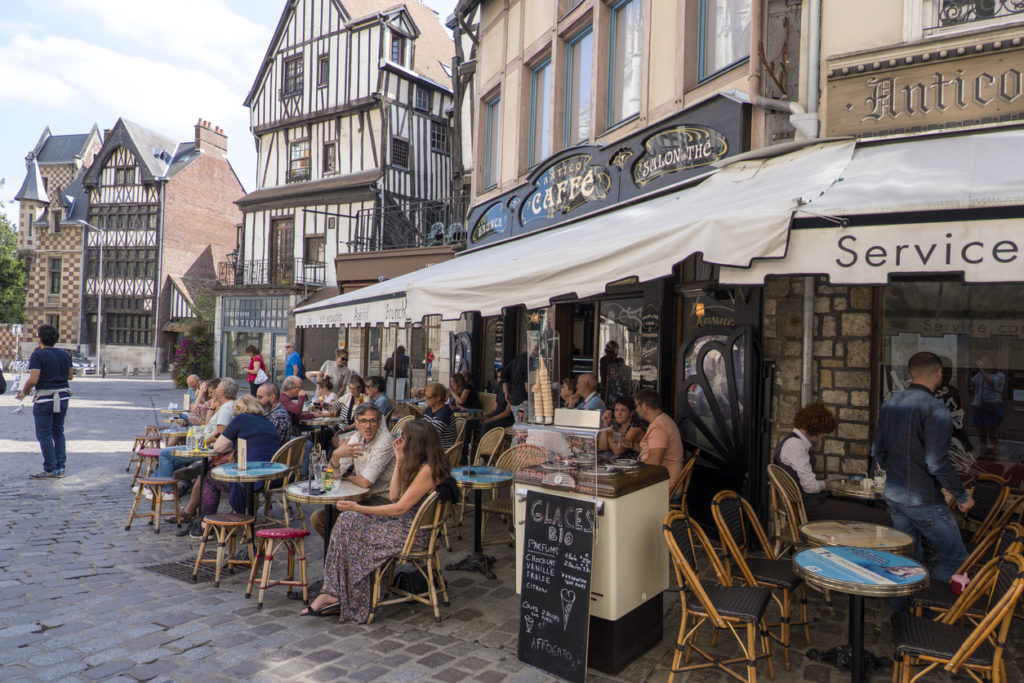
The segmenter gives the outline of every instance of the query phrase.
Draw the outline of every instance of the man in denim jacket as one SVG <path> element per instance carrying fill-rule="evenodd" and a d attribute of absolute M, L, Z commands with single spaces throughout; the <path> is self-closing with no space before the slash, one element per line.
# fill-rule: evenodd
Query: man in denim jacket
<path fill-rule="evenodd" d="M 947 456 L 953 429 L 952 420 L 945 404 L 932 395 L 942 384 L 942 367 L 940 358 L 931 352 L 919 352 L 909 359 L 908 368 L 911 385 L 881 406 L 872 455 L 886 473 L 885 495 L 895 528 L 911 535 L 915 540 L 915 557 L 921 561 L 921 536 L 928 540 L 938 559 L 930 574 L 933 581 L 948 582 L 968 554 L 958 528 L 944 500 L 942 489 L 949 491 L 956 499 L 959 509 L 966 513 L 975 503 L 964 487 Z"/>

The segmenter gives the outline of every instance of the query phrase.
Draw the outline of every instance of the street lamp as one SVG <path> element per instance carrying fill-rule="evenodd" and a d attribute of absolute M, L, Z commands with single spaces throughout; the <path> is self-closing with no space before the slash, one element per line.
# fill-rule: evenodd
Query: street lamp
<path fill-rule="evenodd" d="M 97 334 L 96 338 L 97 346 L 97 373 L 103 373 L 102 354 L 103 307 L 103 299 L 105 291 L 104 278 L 104 247 L 106 239 L 105 235 L 106 231 L 91 224 L 84 220 L 78 219 L 73 222 L 100 233 L 99 268 L 98 306 L 97 323 Z"/>

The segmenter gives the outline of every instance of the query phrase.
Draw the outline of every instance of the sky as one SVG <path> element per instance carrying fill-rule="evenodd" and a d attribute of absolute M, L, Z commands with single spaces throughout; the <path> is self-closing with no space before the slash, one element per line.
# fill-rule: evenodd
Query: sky
<path fill-rule="evenodd" d="M 25 155 L 32 150 L 47 125 L 53 135 L 87 133 L 95 123 L 102 133 L 122 117 L 183 142 L 194 139 L 194 125 L 200 117 L 224 129 L 228 137 L 228 158 L 247 192 L 254 191 L 256 156 L 245 101 L 287 0 L 98 0 L 4 0 L 0 26 L 0 180 L 0 201 L 7 216 L 17 225 L 17 204 L 13 199 L 25 177 Z M 456 0 L 422 0 L 444 19 L 450 15 Z"/>

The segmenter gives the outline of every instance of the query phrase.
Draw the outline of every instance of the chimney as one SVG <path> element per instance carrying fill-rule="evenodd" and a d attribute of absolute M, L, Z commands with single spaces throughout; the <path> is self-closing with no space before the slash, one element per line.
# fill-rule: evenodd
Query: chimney
<path fill-rule="evenodd" d="M 111 131 L 111 129 L 104 129 L 103 134 L 102 142 L 107 142 L 105 141 L 109 138 Z"/>
<path fill-rule="evenodd" d="M 220 158 L 226 159 L 227 147 L 227 137 L 223 130 L 218 126 L 214 126 L 208 121 L 199 118 L 195 127 L 195 144 L 196 148 L 206 154 L 214 155 Z"/>

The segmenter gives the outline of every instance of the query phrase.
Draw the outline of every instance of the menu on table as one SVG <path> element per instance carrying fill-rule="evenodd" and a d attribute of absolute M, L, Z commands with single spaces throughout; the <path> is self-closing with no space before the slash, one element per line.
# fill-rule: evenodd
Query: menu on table
<path fill-rule="evenodd" d="M 569 681 L 585 681 L 589 628 L 591 563 L 597 515 L 595 503 L 536 491 L 528 491 L 526 501 L 518 653 L 520 660 Z"/>
<path fill-rule="evenodd" d="M 917 583 L 927 576 L 927 572 L 921 565 L 910 559 L 888 552 L 840 546 L 809 549 L 797 554 L 796 560 L 805 570 L 830 579 L 858 584 L 887 585 L 903 585 Z"/>

